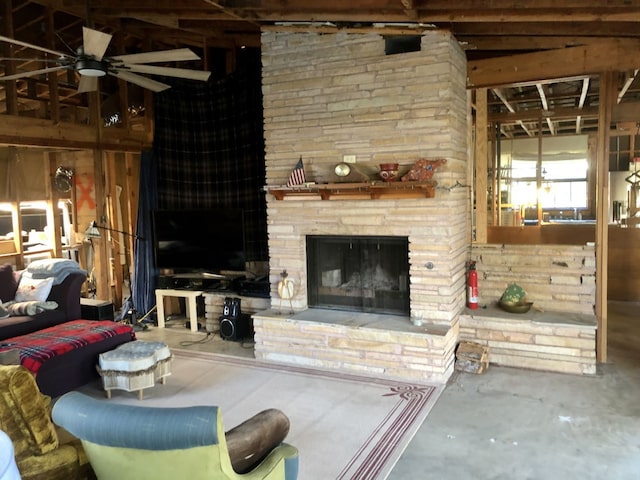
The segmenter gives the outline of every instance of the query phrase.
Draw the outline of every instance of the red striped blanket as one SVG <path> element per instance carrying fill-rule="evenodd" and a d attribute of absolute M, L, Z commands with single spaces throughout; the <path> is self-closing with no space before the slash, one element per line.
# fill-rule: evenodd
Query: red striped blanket
<path fill-rule="evenodd" d="M 47 360 L 75 349 L 113 337 L 120 334 L 130 332 L 132 340 L 135 340 L 135 332 L 131 326 L 111 321 L 74 320 L 25 335 L 4 340 L 0 342 L 0 351 L 16 349 L 20 351 L 21 364 L 36 375 L 39 369 Z"/>

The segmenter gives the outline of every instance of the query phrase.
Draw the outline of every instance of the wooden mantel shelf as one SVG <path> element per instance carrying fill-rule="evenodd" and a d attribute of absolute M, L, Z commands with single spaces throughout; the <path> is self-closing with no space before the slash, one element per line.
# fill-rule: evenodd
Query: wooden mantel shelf
<path fill-rule="evenodd" d="M 306 197 L 317 200 L 318 196 L 321 200 L 340 199 L 368 199 L 391 198 L 434 198 L 436 181 L 418 182 L 406 182 L 336 183 L 308 184 L 297 186 L 266 186 L 265 191 L 273 195 L 278 200 L 283 200 L 287 197 Z"/>

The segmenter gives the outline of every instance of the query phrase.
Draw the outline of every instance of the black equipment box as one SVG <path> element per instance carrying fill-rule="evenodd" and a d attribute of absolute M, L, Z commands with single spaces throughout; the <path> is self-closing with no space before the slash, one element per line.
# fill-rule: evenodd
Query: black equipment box
<path fill-rule="evenodd" d="M 81 315 L 82 319 L 91 320 L 114 320 L 114 308 L 112 302 L 104 300 L 82 298 L 80 299 L 81 309 Z"/>
<path fill-rule="evenodd" d="M 243 296 L 251 297 L 266 298 L 270 298 L 270 284 L 267 276 L 262 278 L 254 280 L 248 280 L 240 281 L 239 284 L 238 293 Z"/>

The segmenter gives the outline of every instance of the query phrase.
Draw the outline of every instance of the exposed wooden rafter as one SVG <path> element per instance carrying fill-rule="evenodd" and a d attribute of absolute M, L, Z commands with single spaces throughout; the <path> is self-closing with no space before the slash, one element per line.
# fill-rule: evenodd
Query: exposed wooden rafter
<path fill-rule="evenodd" d="M 274 29 L 282 31 L 328 33 L 377 33 L 383 35 L 418 35 L 435 29 L 450 31 L 468 56 L 468 88 L 487 87 L 489 92 L 489 115 L 505 115 L 516 120 L 500 125 L 505 135 L 536 135 L 539 128 L 552 135 L 593 131 L 596 122 L 589 112 L 592 106 L 597 106 L 598 76 L 603 71 L 629 72 L 617 89 L 619 103 L 634 103 L 640 99 L 637 71 L 640 66 L 640 0 L 608 0 L 605 5 L 599 0 L 542 0 L 528 3 L 499 0 L 484 1 L 480 9 L 476 0 L 386 0 L 309 2 L 305 0 L 157 0 L 91 0 L 87 11 L 87 0 L 6 0 L 2 26 L 11 20 L 13 35 L 27 42 L 40 43 L 48 21 L 52 30 L 47 35 L 49 48 L 76 48 L 78 32 L 87 21 L 87 13 L 99 29 L 115 35 L 125 51 L 185 47 L 195 49 L 209 59 L 213 50 L 224 50 L 228 58 L 235 58 L 241 48 L 260 48 L 261 32 Z M 58 75 L 17 82 L 7 88 L 0 82 L 1 110 L 34 115 L 49 102 L 60 104 L 53 111 L 67 112 L 87 102 L 75 92 L 76 79 L 63 72 Z M 0 75 L 41 68 L 33 51 L 13 49 L 9 54 L 25 58 L 25 62 L 0 62 Z M 499 89 L 514 110 L 509 109 L 493 89 Z M 574 108 L 576 116 L 566 119 L 562 113 Z M 57 100 L 50 92 L 56 90 Z"/>

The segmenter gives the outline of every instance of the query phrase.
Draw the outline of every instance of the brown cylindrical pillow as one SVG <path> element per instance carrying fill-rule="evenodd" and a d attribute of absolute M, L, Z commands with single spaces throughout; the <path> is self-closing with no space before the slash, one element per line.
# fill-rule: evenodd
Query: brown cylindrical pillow
<path fill-rule="evenodd" d="M 232 429 L 225 434 L 228 450 L 232 466 L 236 473 L 245 473 L 252 470 L 269 452 L 282 443 L 289 432 L 290 422 L 287 416 L 281 411 L 277 409 L 268 409 L 257 414 Z"/>

